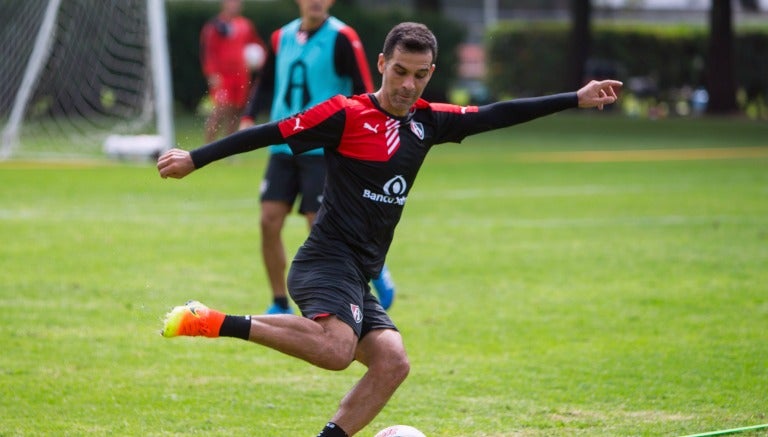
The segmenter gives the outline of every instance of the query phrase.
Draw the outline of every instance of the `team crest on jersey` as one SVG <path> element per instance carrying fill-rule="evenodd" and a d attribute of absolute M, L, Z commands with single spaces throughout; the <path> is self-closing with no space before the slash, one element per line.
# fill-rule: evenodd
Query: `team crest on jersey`
<path fill-rule="evenodd" d="M 410 124 L 411 130 L 420 140 L 424 140 L 424 134 L 425 136 L 423 124 L 419 122 L 410 121 L 412 122 Z"/>
<path fill-rule="evenodd" d="M 354 304 L 350 304 L 350 307 L 354 321 L 359 324 L 360 323 L 361 323 L 363 319 L 363 315 L 362 311 L 360 307 Z"/>

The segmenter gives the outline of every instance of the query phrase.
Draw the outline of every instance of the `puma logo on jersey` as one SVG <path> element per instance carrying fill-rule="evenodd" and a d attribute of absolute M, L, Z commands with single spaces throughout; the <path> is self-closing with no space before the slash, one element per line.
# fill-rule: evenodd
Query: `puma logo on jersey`
<path fill-rule="evenodd" d="M 373 126 L 367 122 L 366 121 L 362 127 L 376 134 L 378 133 L 378 130 L 379 124 L 377 124 L 374 126 Z"/>
<path fill-rule="evenodd" d="M 304 127 L 300 125 L 301 120 L 298 118 L 295 119 L 296 123 L 293 129 L 293 131 L 302 130 L 304 129 Z"/>

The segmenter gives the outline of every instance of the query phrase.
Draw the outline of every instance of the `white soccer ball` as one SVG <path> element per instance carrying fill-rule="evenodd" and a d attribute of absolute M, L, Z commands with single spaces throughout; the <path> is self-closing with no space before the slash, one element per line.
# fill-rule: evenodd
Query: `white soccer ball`
<path fill-rule="evenodd" d="M 249 69 L 254 70 L 258 70 L 262 68 L 266 59 L 266 54 L 264 49 L 260 45 L 255 43 L 252 43 L 245 46 L 243 55 L 246 63 Z"/>
<path fill-rule="evenodd" d="M 374 437 L 427 437 L 422 432 L 415 428 L 411 426 L 405 425 L 395 425 L 386 428 L 378 432 Z"/>

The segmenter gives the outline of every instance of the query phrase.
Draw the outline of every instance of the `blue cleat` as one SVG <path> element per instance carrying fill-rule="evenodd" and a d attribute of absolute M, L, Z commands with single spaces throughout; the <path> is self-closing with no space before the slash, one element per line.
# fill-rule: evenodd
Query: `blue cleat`
<path fill-rule="evenodd" d="M 269 315 L 282 314 L 294 314 L 294 310 L 290 307 L 284 308 L 279 305 L 275 303 L 273 303 L 273 304 L 269 306 L 265 313 L 265 314 Z"/>
<path fill-rule="evenodd" d="M 396 292 L 394 283 L 390 273 L 386 265 L 383 268 L 379 277 L 371 280 L 382 307 L 386 310 L 390 308 L 394 300 Z"/>

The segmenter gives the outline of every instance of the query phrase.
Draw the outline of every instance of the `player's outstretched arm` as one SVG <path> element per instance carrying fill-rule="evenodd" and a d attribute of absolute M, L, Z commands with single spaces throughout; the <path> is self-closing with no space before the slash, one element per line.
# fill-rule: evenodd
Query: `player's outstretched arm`
<path fill-rule="evenodd" d="M 617 99 L 616 89 L 620 88 L 624 83 L 614 80 L 609 80 L 597 81 L 593 80 L 577 91 L 578 102 L 579 108 L 589 108 L 596 107 L 601 111 L 605 105 L 614 103 Z"/>
<path fill-rule="evenodd" d="M 212 162 L 237 154 L 247 152 L 274 144 L 279 144 L 285 142 L 277 122 L 270 122 L 236 132 L 228 136 L 188 152 L 180 149 L 170 149 L 158 158 L 157 167 L 161 177 L 166 178 L 170 177 L 179 179 Z"/>
<path fill-rule="evenodd" d="M 184 150 L 174 148 L 167 151 L 158 158 L 157 168 L 161 177 L 165 179 L 169 177 L 174 178 L 181 179 L 195 170 L 195 166 L 189 152 Z"/>

